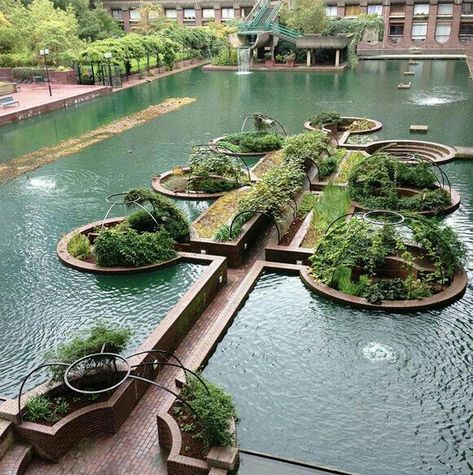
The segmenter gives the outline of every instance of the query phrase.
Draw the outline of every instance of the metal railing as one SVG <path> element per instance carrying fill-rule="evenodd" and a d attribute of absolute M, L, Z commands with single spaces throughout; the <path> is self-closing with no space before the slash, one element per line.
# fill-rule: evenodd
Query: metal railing
<path fill-rule="evenodd" d="M 266 24 L 274 22 L 281 9 L 283 4 L 283 0 L 279 0 L 274 6 L 270 14 L 267 19 Z"/>
<path fill-rule="evenodd" d="M 268 29 L 269 30 L 274 33 L 281 36 L 289 38 L 294 39 L 298 38 L 302 36 L 302 34 L 295 30 L 293 30 L 275 23 L 272 23 L 267 25 Z"/>
<path fill-rule="evenodd" d="M 270 4 L 270 0 L 259 0 L 253 9 L 248 16 L 244 23 L 240 26 L 239 30 L 250 30 L 254 28 L 261 19 Z"/>

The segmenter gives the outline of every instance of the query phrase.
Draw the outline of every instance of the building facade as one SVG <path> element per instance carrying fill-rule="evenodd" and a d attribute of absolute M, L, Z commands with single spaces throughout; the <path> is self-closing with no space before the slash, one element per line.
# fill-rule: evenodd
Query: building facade
<path fill-rule="evenodd" d="M 327 0 L 326 12 L 328 17 L 339 17 L 354 18 L 363 13 L 380 15 L 384 20 L 385 28 L 382 40 L 365 41 L 359 44 L 358 50 L 362 54 L 371 54 L 421 51 L 436 54 L 462 54 L 473 41 L 473 0 L 430 0 L 430 2 L 409 0 Z M 174 19 L 180 23 L 190 26 L 201 26 L 213 21 L 220 23 L 236 18 L 245 18 L 251 10 L 255 2 L 251 0 L 244 0 L 234 3 L 223 0 L 209 1 L 158 0 L 154 2 L 162 7 L 167 18 Z M 130 31 L 140 20 L 140 1 L 114 0 L 105 0 L 104 4 L 115 18 L 121 23 L 126 31 Z"/>

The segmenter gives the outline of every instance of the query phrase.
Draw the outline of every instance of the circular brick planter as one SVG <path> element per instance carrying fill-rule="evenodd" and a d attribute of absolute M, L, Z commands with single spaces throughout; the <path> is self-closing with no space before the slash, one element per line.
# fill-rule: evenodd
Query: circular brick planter
<path fill-rule="evenodd" d="M 209 145 L 213 145 L 217 151 L 218 150 L 221 153 L 225 155 L 233 156 L 232 152 L 228 151 L 227 150 L 223 148 L 219 148 L 218 145 L 219 142 L 225 139 L 225 136 L 221 136 L 209 142 Z M 242 157 L 262 157 L 269 153 L 273 152 L 278 150 L 271 150 L 273 151 L 257 152 L 245 153 L 237 152 L 238 155 Z"/>
<path fill-rule="evenodd" d="M 168 180 L 174 175 L 172 171 L 168 171 L 158 176 L 153 177 L 152 182 L 152 188 L 157 192 L 171 198 L 181 199 L 188 200 L 209 200 L 216 199 L 228 193 L 228 191 L 224 191 L 219 193 L 206 193 L 194 191 L 179 192 L 175 192 L 170 190 L 164 186 L 167 180 Z M 185 172 L 189 172 L 190 168 L 186 167 L 181 169 Z"/>
<path fill-rule="evenodd" d="M 370 119 L 358 117 L 341 117 L 342 121 L 349 122 L 348 126 L 353 122 L 361 120 L 369 120 L 373 124 L 370 129 L 355 131 L 348 131 L 346 128 L 347 125 L 342 125 L 342 127 L 326 125 L 321 126 L 323 131 L 335 133 L 340 132 L 350 132 L 350 134 L 366 134 L 374 132 L 380 130 L 382 127 L 382 123 L 374 119 Z M 308 130 L 315 131 L 320 130 L 320 128 L 314 127 L 311 124 L 309 120 L 304 123 L 304 127 Z"/>
<path fill-rule="evenodd" d="M 300 278 L 306 286 L 318 294 L 334 301 L 362 309 L 381 310 L 392 312 L 412 312 L 444 307 L 460 299 L 465 292 L 468 282 L 467 274 L 464 270 L 458 271 L 454 274 L 452 282 L 449 287 L 438 293 L 432 296 L 420 299 L 408 300 L 394 300 L 384 301 L 380 304 L 373 304 L 369 302 L 365 298 L 354 296 L 341 292 L 326 285 L 316 282 L 311 275 L 309 268 L 305 268 L 300 271 Z"/>
<path fill-rule="evenodd" d="M 451 189 L 451 204 L 445 208 L 434 210 L 429 210 L 416 212 L 416 214 L 428 217 L 435 216 L 443 215 L 447 215 L 452 213 L 458 209 L 461 203 L 461 198 L 459 193 L 453 189 Z M 403 196 L 411 196 L 417 194 L 419 194 L 423 191 L 413 188 L 399 187 L 397 189 L 399 194 Z M 351 201 L 356 211 L 370 211 L 371 209 L 361 205 L 359 202 Z M 445 188 L 447 191 L 448 189 L 446 186 Z"/>
<path fill-rule="evenodd" d="M 118 218 L 110 218 L 104 221 L 98 221 L 90 223 L 75 229 L 66 235 L 59 241 L 56 249 L 59 260 L 68 267 L 84 272 L 99 274 L 114 274 L 137 273 L 150 271 L 169 266 L 174 264 L 182 258 L 179 255 L 175 258 L 170 260 L 154 264 L 138 267 L 103 267 L 93 263 L 80 260 L 72 256 L 67 249 L 68 243 L 72 236 L 78 233 L 88 236 L 97 226 L 105 225 L 107 227 L 111 227 L 123 221 L 124 217 Z"/>

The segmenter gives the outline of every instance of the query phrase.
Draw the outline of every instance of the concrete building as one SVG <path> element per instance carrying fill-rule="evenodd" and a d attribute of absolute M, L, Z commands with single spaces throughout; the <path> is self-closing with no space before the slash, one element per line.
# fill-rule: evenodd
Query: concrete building
<path fill-rule="evenodd" d="M 384 38 L 380 41 L 365 41 L 359 44 L 359 53 L 366 54 L 414 53 L 419 52 L 437 54 L 463 54 L 473 40 L 473 0 L 460 0 L 448 1 L 430 0 L 430 2 L 409 0 L 327 0 L 326 12 L 328 17 L 341 17 L 354 18 L 363 13 L 375 13 L 383 17 L 385 25 Z M 196 0 L 192 2 L 184 0 L 156 0 L 156 4 L 161 5 L 167 17 L 189 26 L 201 26 L 211 21 L 224 22 L 234 18 L 245 18 L 250 12 L 255 2 L 251 0 L 236 2 L 221 0 Z M 140 1 L 132 0 L 104 0 L 104 4 L 122 25 L 129 32 L 140 19 L 139 9 Z"/>

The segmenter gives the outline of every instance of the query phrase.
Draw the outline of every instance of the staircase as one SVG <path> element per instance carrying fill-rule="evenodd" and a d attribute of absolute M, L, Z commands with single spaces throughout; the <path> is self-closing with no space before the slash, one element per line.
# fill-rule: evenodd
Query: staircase
<path fill-rule="evenodd" d="M 20 475 L 24 474 L 33 457 L 33 449 L 31 445 L 23 443 L 14 439 L 13 428 L 13 423 L 4 419 L 0 419 L 0 475 Z"/>
<path fill-rule="evenodd" d="M 243 35 L 256 35 L 264 33 L 270 33 L 287 41 L 294 42 L 298 38 L 302 36 L 299 32 L 280 25 L 277 20 L 278 15 L 283 5 L 283 0 L 274 1 L 268 0 L 259 0 L 239 29 L 238 34 Z"/>

